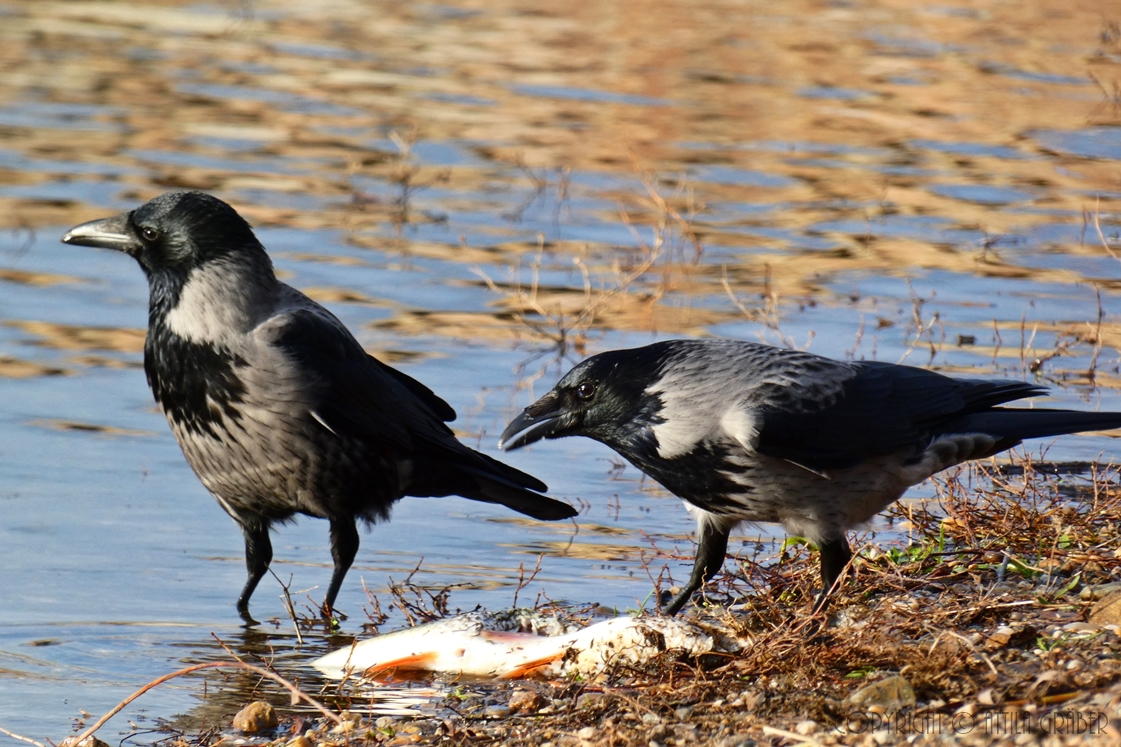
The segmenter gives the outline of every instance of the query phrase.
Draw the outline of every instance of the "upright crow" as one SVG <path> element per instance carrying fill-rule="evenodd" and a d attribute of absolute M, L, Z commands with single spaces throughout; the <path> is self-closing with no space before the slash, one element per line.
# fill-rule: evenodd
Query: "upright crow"
<path fill-rule="evenodd" d="M 1023 439 L 1121 427 L 1121 413 L 1005 408 L 998 405 L 1046 393 L 1045 388 L 1021 382 L 950 378 L 927 370 L 878 362 L 840 362 L 808 353 L 731 340 L 677 340 L 596 355 L 580 363 L 504 429 L 499 445 L 512 450 L 541 439 L 580 435 L 603 442 L 681 499 L 698 522 L 698 551 L 689 581 L 665 610 L 672 616 L 722 567 L 730 531 L 742 521 L 778 522 L 790 533 L 809 538 L 820 546 L 823 588 L 814 608 L 819 609 L 852 555 L 844 532 L 866 521 L 901 497 L 907 488 L 954 464 L 990 456 L 1015 446 Z"/>
<path fill-rule="evenodd" d="M 245 221 L 226 203 L 200 192 L 169 192 L 126 214 L 79 225 L 61 237 L 65 243 L 121 250 L 137 260 L 149 280 L 149 321 L 144 360 L 148 383 L 191 467 L 244 534 L 248 578 L 236 606 L 249 623 L 249 599 L 272 560 L 270 525 L 304 514 L 329 520 L 334 569 L 322 608 L 328 616 L 359 545 L 356 519 L 371 523 L 388 518 L 390 507 L 403 496 L 459 496 L 506 506 L 537 519 L 556 520 L 576 515 L 573 507 L 538 494 L 547 487 L 538 480 L 462 445 L 444 423 L 456 417 L 452 408 L 421 383 L 369 356 L 336 316 L 277 278 L 267 254 Z"/>

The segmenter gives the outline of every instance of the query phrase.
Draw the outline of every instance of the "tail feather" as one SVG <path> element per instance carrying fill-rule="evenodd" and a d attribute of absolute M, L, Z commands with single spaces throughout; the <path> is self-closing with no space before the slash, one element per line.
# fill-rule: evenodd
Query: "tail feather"
<path fill-rule="evenodd" d="M 468 469 L 479 485 L 479 490 L 463 494 L 466 498 L 484 502 L 500 504 L 536 519 L 552 521 L 573 517 L 578 513 L 572 506 L 511 483 L 493 475 Z"/>
<path fill-rule="evenodd" d="M 994 408 L 986 411 L 969 415 L 955 422 L 945 432 L 982 433 L 1005 439 L 1011 439 L 1016 441 L 1090 431 L 1121 429 L 1121 413 L 1109 412 L 1089 412 L 1041 409 L 1016 409 Z"/>

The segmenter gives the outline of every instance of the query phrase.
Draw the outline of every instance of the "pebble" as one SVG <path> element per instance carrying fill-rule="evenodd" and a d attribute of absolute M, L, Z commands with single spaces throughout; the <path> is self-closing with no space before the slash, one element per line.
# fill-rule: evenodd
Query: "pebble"
<path fill-rule="evenodd" d="M 1121 624 L 1121 589 L 1117 589 L 1102 597 L 1093 605 L 1089 617 L 1089 622 L 1094 625 Z"/>
<path fill-rule="evenodd" d="M 577 731 L 576 736 L 583 741 L 590 741 L 596 737 L 597 729 L 592 726 L 586 726 Z"/>
<path fill-rule="evenodd" d="M 1116 591 L 1121 591 L 1121 583 L 1110 583 L 1092 586 L 1086 586 L 1080 591 L 1079 596 L 1083 601 L 1092 601 L 1103 598 Z"/>
<path fill-rule="evenodd" d="M 895 675 L 882 680 L 866 685 L 848 696 L 844 702 L 855 707 L 882 706 L 886 712 L 894 712 L 902 708 L 914 705 L 917 701 L 913 688 L 907 680 L 901 676 Z"/>
<path fill-rule="evenodd" d="M 538 712 L 545 704 L 544 698 L 534 690 L 525 688 L 521 688 L 514 691 L 509 698 L 508 705 L 512 713 L 530 714 Z"/>
<path fill-rule="evenodd" d="M 1004 647 L 1011 639 L 1015 632 L 1015 630 L 1007 626 L 999 626 L 993 633 L 989 635 L 988 639 L 985 644 L 985 648 L 994 649 Z"/>
<path fill-rule="evenodd" d="M 794 732 L 802 736 L 808 736 L 817 732 L 819 725 L 813 719 L 807 719 L 798 723 L 794 728 Z"/>
<path fill-rule="evenodd" d="M 1100 628 L 1101 626 L 1083 622 L 1073 622 L 1063 626 L 1062 630 L 1069 632 L 1080 633 L 1096 633 Z"/>
<path fill-rule="evenodd" d="M 485 714 L 487 718 L 498 719 L 509 717 L 513 712 L 510 706 L 503 704 L 494 704 L 486 707 Z"/>
<path fill-rule="evenodd" d="M 279 719 L 273 706 L 263 701 L 255 701 L 246 706 L 234 716 L 232 725 L 234 729 L 246 734 L 254 734 L 277 727 L 279 723 Z"/>
<path fill-rule="evenodd" d="M 307 735 L 298 735 L 292 739 L 287 743 L 287 747 L 315 747 L 314 743 Z"/>
<path fill-rule="evenodd" d="M 338 714 L 342 723 L 335 726 L 330 730 L 330 734 L 348 734 L 357 727 L 362 726 L 363 718 L 360 714 L 347 711 L 343 711 Z"/>
<path fill-rule="evenodd" d="M 588 692 L 580 695 L 577 699 L 575 705 L 576 709 L 589 708 L 596 706 L 604 697 L 602 693 L 598 692 Z"/>

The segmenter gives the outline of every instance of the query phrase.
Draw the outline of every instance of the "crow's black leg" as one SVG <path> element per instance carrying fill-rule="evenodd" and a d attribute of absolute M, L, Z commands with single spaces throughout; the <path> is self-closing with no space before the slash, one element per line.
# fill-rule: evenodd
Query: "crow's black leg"
<path fill-rule="evenodd" d="M 822 589 L 814 604 L 813 613 L 821 612 L 825 607 L 834 585 L 844 569 L 851 559 L 852 553 L 844 534 L 837 538 L 823 540 L 820 544 Z"/>
<path fill-rule="evenodd" d="M 245 545 L 245 554 L 248 577 L 237 602 L 237 610 L 245 622 L 250 625 L 258 624 L 249 614 L 249 601 L 259 582 L 268 570 L 273 554 L 269 532 L 269 521 L 260 517 L 251 517 L 241 522 Z"/>
<path fill-rule="evenodd" d="M 688 602 L 692 594 L 713 577 L 722 567 L 726 553 L 730 529 L 703 520 L 698 522 L 698 550 L 689 581 L 679 594 L 671 600 L 664 610 L 665 615 L 673 616 Z"/>
<path fill-rule="evenodd" d="M 322 610 L 323 617 L 329 620 L 338 593 L 341 587 L 343 580 L 355 557 L 360 543 L 359 535 L 353 517 L 341 517 L 330 521 L 331 550 L 334 563 L 334 569 Z"/>

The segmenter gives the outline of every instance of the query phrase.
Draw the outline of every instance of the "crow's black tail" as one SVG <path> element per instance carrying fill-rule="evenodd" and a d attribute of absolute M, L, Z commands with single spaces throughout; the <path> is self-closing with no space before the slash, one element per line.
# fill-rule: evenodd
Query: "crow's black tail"
<path fill-rule="evenodd" d="M 1031 438 L 1039 438 L 1081 432 L 1121 428 L 1121 413 L 1111 412 L 1087 412 L 1063 410 L 994 408 L 986 411 L 968 415 L 953 423 L 951 428 L 947 428 L 945 432 L 971 433 L 982 433 L 1008 440 L 1018 441 Z"/>
<path fill-rule="evenodd" d="M 552 521 L 573 517 L 578 513 L 572 506 L 519 486 L 494 475 L 480 471 L 476 472 L 468 468 L 466 471 L 472 474 L 479 486 L 479 490 L 462 493 L 467 498 L 484 502 L 500 504 L 536 519 Z"/>
<path fill-rule="evenodd" d="M 530 475 L 481 453 L 471 450 L 469 463 L 459 465 L 461 470 L 475 480 L 479 487 L 477 491 L 460 494 L 471 499 L 504 505 L 516 511 L 540 520 L 559 520 L 573 517 L 578 513 L 572 506 L 540 494 L 548 489 L 545 483 Z"/>
<path fill-rule="evenodd" d="M 406 494 L 418 496 L 435 496 L 458 495 L 476 501 L 499 504 L 539 520 L 560 520 L 575 516 L 578 512 L 569 504 L 541 495 L 548 487 L 535 477 L 464 446 L 455 441 L 451 441 L 455 448 L 438 453 L 438 458 L 419 465 Z"/>

